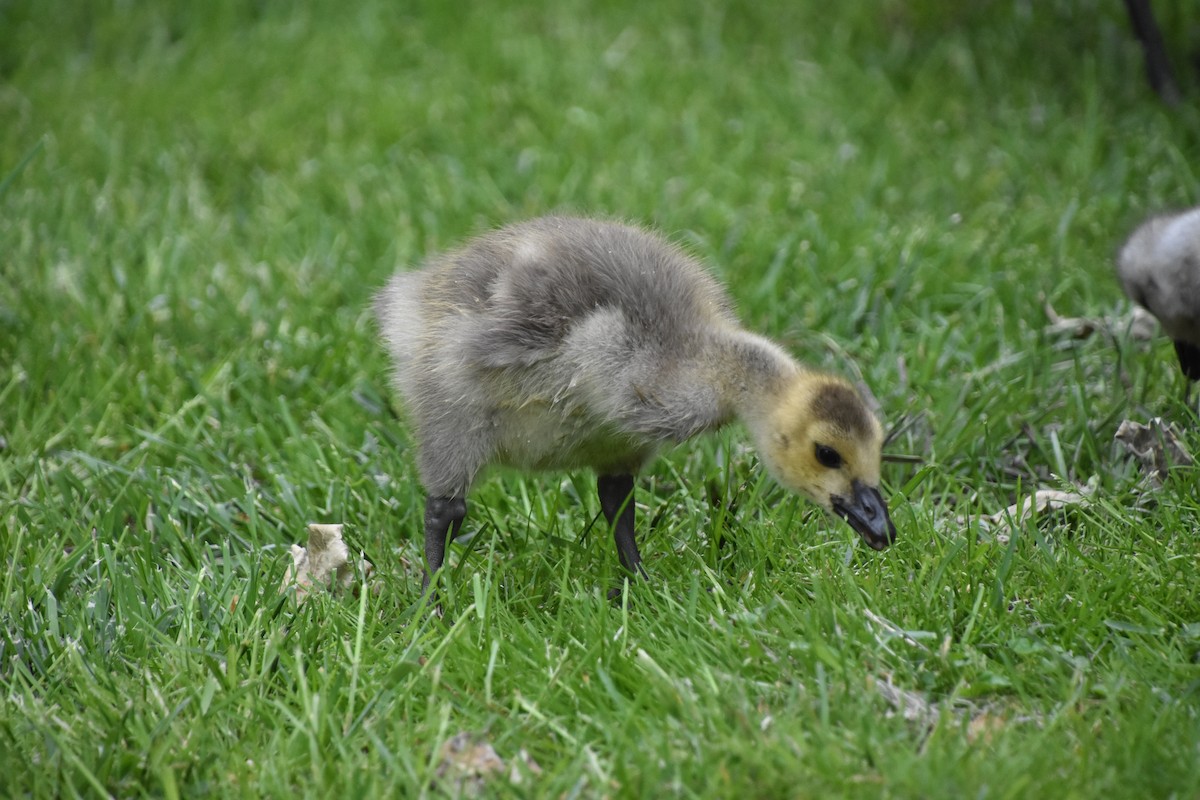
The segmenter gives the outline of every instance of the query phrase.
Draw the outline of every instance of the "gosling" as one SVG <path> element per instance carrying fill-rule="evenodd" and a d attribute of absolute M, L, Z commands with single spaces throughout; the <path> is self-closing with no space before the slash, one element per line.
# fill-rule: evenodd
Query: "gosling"
<path fill-rule="evenodd" d="M 427 496 L 424 517 L 426 569 L 423 588 L 443 563 L 447 539 L 456 536 L 467 512 L 466 495 L 483 468 L 494 464 L 529 470 L 594 468 L 601 509 L 613 533 L 620 563 L 632 574 L 645 576 L 634 532 L 634 474 L 663 448 L 738 419 L 744 423 L 770 474 L 784 486 L 845 519 L 870 547 L 882 551 L 897 535 L 879 488 L 882 428 L 854 388 L 844 379 L 804 369 L 777 345 L 740 327 L 726 292 L 697 261 L 658 236 L 625 224 L 553 215 L 496 230 L 429 261 L 421 271 L 397 273 L 374 298 L 383 341 L 394 363 L 393 383 L 409 413 L 418 445 L 418 468 Z"/>
<path fill-rule="evenodd" d="M 1190 382 L 1200 381 L 1200 207 L 1190 210 L 1151 217 L 1140 225 L 1121 248 L 1117 260 L 1117 271 L 1125 293 L 1157 318 L 1165 331 L 1173 340 L 1181 370 Z"/>

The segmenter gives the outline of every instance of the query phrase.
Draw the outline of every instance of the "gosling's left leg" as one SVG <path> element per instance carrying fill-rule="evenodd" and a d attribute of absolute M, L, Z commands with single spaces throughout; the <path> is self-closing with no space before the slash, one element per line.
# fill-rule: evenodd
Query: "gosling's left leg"
<path fill-rule="evenodd" d="M 1180 365 L 1181 370 L 1186 378 L 1184 396 L 1184 405 L 1191 407 L 1191 393 L 1193 384 L 1200 381 L 1200 347 L 1182 340 L 1174 340 L 1174 344 Z"/>
<path fill-rule="evenodd" d="M 1180 364 L 1181 370 L 1190 381 L 1200 381 L 1200 347 L 1184 340 L 1174 340 L 1174 344 Z"/>
<path fill-rule="evenodd" d="M 647 577 L 645 570 L 641 565 L 641 557 L 635 540 L 634 479 L 631 474 L 600 475 L 597 482 L 598 494 L 604 516 L 612 528 L 620 562 L 625 569 L 636 575 Z"/>
<path fill-rule="evenodd" d="M 463 497 L 439 497 L 429 496 L 426 500 L 424 522 L 426 567 L 422 584 L 422 594 L 427 591 L 433 573 L 442 567 L 447 541 L 457 535 L 467 512 L 467 504 Z"/>

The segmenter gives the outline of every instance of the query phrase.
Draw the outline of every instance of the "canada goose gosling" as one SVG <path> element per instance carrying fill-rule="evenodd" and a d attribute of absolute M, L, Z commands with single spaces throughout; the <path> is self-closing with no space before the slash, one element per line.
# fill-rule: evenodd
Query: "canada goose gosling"
<path fill-rule="evenodd" d="M 397 273 L 376 297 L 375 308 L 383 339 L 394 363 L 393 382 L 412 417 L 422 482 L 427 492 L 425 515 L 426 584 L 443 563 L 446 541 L 456 535 L 467 512 L 466 494 L 482 469 L 492 463 L 526 469 L 594 468 L 601 509 L 613 531 L 620 561 L 629 572 L 644 575 L 634 533 L 633 475 L 661 449 L 740 418 L 770 473 L 780 484 L 845 519 L 873 549 L 884 549 L 897 535 L 879 488 L 882 428 L 853 387 L 841 378 L 804 369 L 779 347 L 739 326 L 725 290 L 692 258 L 658 236 L 624 224 L 566 217 L 545 217 L 484 234 L 458 250 L 432 259 L 419 271 Z"/>
<path fill-rule="evenodd" d="M 1173 341 L 1182 372 L 1191 382 L 1200 381 L 1200 207 L 1185 211 L 1154 216 L 1143 222 L 1132 234 L 1122 247 L 1117 258 L 1117 272 L 1124 290 L 1130 298 L 1153 314 Z"/>

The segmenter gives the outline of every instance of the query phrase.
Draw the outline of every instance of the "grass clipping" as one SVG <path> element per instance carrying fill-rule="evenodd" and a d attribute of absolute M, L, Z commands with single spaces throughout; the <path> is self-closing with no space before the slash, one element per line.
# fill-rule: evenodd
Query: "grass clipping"
<path fill-rule="evenodd" d="M 307 547 L 292 545 L 290 550 L 293 562 L 286 570 L 282 586 L 283 592 L 295 585 L 297 601 L 302 601 L 317 587 L 325 587 L 332 591 L 357 589 L 355 582 L 356 574 L 360 574 L 364 583 L 371 573 L 374 566 L 361 557 L 357 568 L 350 562 L 348 549 L 342 535 L 343 524 L 324 524 L 314 523 L 307 526 L 308 536 Z"/>

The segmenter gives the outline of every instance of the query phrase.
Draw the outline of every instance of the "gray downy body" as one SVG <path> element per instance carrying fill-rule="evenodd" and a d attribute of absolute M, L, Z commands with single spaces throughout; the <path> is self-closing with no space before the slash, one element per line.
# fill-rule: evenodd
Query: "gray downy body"
<path fill-rule="evenodd" d="M 463 497 L 483 466 L 494 463 L 529 469 L 592 467 L 600 474 L 633 473 L 662 447 L 728 422 L 738 390 L 774 386 L 795 372 L 795 364 L 769 341 L 740 329 L 723 288 L 696 261 L 660 238 L 618 223 L 549 216 L 502 229 L 472 240 L 465 248 L 433 259 L 421 271 L 396 274 L 376 298 L 376 312 L 395 367 L 393 380 L 411 416 L 420 447 L 418 461 L 424 487 L 434 496 Z"/>
<path fill-rule="evenodd" d="M 1126 294 L 1149 311 L 1158 319 L 1164 330 L 1175 342 L 1183 370 L 1193 380 L 1200 379 L 1200 207 L 1183 212 L 1152 217 L 1137 228 L 1121 249 L 1117 261 L 1118 274 Z"/>

